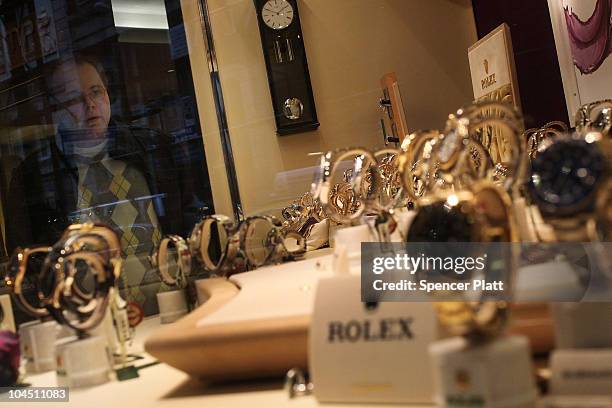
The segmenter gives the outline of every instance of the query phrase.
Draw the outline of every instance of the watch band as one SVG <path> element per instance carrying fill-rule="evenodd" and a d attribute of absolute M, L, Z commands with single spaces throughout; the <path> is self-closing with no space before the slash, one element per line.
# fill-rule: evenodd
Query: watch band
<path fill-rule="evenodd" d="M 292 231 L 288 231 L 283 234 L 282 250 L 283 258 L 296 259 L 300 258 L 304 256 L 307 250 L 307 241 L 304 235 L 300 233 Z M 288 239 L 295 239 L 296 243 L 295 248 L 289 249 L 286 243 Z"/>
<path fill-rule="evenodd" d="M 434 304 L 439 322 L 453 335 L 474 337 L 477 338 L 490 338 L 495 337 L 502 333 L 507 324 L 509 316 L 509 309 L 506 302 L 500 302 L 490 301 L 488 302 L 438 302 Z"/>
<path fill-rule="evenodd" d="M 340 224 L 349 224 L 359 219 L 364 213 L 367 207 L 371 207 L 376 200 L 382 184 L 380 173 L 376 165 L 377 161 L 373 154 L 368 150 L 363 148 L 350 148 L 326 152 L 321 157 L 318 174 L 312 184 L 311 192 L 314 198 L 319 200 L 329 218 Z M 348 208 L 338 207 L 338 200 L 332 200 L 332 193 L 339 188 L 331 185 L 333 178 L 339 179 L 338 174 L 340 170 L 340 164 L 344 161 L 353 161 L 353 168 L 349 175 L 345 172 L 349 179 L 345 185 L 343 198 L 349 198 L 343 202 L 347 204 L 355 204 L 354 208 Z M 354 197 L 345 194 L 352 191 Z"/>
<path fill-rule="evenodd" d="M 612 126 L 612 99 L 606 99 L 583 105 L 578 110 L 575 117 L 575 121 L 576 131 L 583 134 L 593 131 L 600 132 L 606 137 L 610 137 L 610 130 Z"/>
<path fill-rule="evenodd" d="M 111 228 L 102 224 L 85 223 L 72 225 L 64 233 L 48 254 L 39 275 L 38 286 L 39 298 L 56 321 L 81 333 L 90 330 L 99 325 L 104 317 L 109 300 L 110 292 L 121 272 L 122 264 L 118 237 Z M 85 276 L 92 276 L 93 289 L 88 293 L 79 287 L 77 273 L 86 270 Z M 51 286 L 47 287 L 50 280 Z"/>
<path fill-rule="evenodd" d="M 442 156 L 449 156 L 449 160 L 441 160 L 440 150 L 438 148 L 436 159 L 440 161 L 440 167 L 443 171 L 455 167 L 461 156 L 461 143 L 465 144 L 468 140 L 476 142 L 473 147 L 487 152 L 490 161 L 484 169 L 487 173 L 489 178 L 496 181 L 510 192 L 519 187 L 526 177 L 527 169 L 527 160 L 525 156 L 525 142 L 522 138 L 523 130 L 523 124 L 521 114 L 512 106 L 505 103 L 489 101 L 482 101 L 460 110 L 455 114 L 449 115 L 444 137 L 454 136 L 454 150 Z M 492 151 L 497 151 L 498 161 L 491 155 Z M 501 173 L 498 164 L 506 169 Z M 460 166 L 459 171 L 465 171 Z M 504 177 L 499 176 L 505 173 Z M 485 155 L 481 155 L 484 160 Z M 479 176 L 475 179 L 483 178 Z"/>
<path fill-rule="evenodd" d="M 233 264 L 240 250 L 240 244 L 236 226 L 230 218 L 222 215 L 213 215 L 205 218 L 196 224 L 190 236 L 188 244 L 191 253 L 200 263 L 207 272 L 214 275 L 225 276 L 228 271 L 233 269 Z M 212 243 L 212 225 L 215 224 L 223 229 L 225 236 L 225 246 L 219 239 L 221 252 L 219 257 L 216 261 L 211 258 L 209 251 L 210 246 Z"/>
<path fill-rule="evenodd" d="M 270 263 L 276 259 L 277 255 L 277 247 L 281 241 L 282 224 L 274 217 L 268 216 L 252 216 L 243 221 L 239 227 L 240 249 L 247 261 L 249 268 L 257 268 Z M 264 236 L 262 242 L 255 242 L 254 236 L 256 232 Z M 261 226 L 257 232 L 257 225 Z M 262 228 L 265 233 L 261 234 Z"/>
<path fill-rule="evenodd" d="M 11 260 L 9 269 L 4 279 L 6 286 L 11 289 L 11 293 L 16 302 L 25 312 L 34 317 L 42 318 L 50 315 L 48 311 L 40 301 L 33 304 L 25 297 L 24 291 L 22 286 L 26 276 L 31 276 L 37 278 L 41 270 L 31 270 L 28 266 L 28 262 L 32 255 L 40 254 L 45 256 L 51 251 L 51 247 L 34 247 L 22 249 L 17 247 Z"/>
<path fill-rule="evenodd" d="M 568 133 L 552 135 L 542 142 L 538 149 L 538 155 L 532 163 L 532 179 L 527 185 L 533 202 L 537 205 L 539 212 L 543 219 L 554 231 L 554 236 L 548 240 L 572 242 L 597 241 L 604 237 L 609 229 L 609 217 L 608 208 L 612 169 L 610 162 L 612 155 L 612 139 L 597 131 L 589 131 L 585 133 Z M 589 165 L 578 164 L 585 167 L 581 170 L 585 180 L 592 178 L 588 192 L 568 190 L 573 194 L 581 194 L 570 204 L 559 205 L 546 197 L 553 196 L 534 181 L 547 177 L 546 172 L 551 173 L 550 169 L 546 170 L 550 164 L 545 155 L 549 153 L 549 148 L 555 158 L 559 155 L 558 151 L 575 151 L 580 148 L 581 154 L 589 156 Z M 578 171 L 567 165 L 567 172 Z"/>
<path fill-rule="evenodd" d="M 410 199 L 415 203 L 426 193 L 430 180 L 435 172 L 435 165 L 430 162 L 432 146 L 431 142 L 435 140 L 440 136 L 440 132 L 435 130 L 430 130 L 426 131 L 418 131 L 408 136 L 402 145 L 404 152 L 398 159 L 398 168 L 401 178 L 404 190 Z"/>
<path fill-rule="evenodd" d="M 381 185 L 379 189 L 379 196 L 375 203 L 378 208 L 370 208 L 370 210 L 391 210 L 399 205 L 405 197 L 404 189 L 399 170 L 399 159 L 401 152 L 399 149 L 391 148 L 386 148 L 373 152 L 381 179 Z M 369 177 L 373 177 L 371 174 Z"/>
<path fill-rule="evenodd" d="M 534 128 L 526 130 L 523 135 L 523 139 L 526 140 L 527 146 L 527 153 L 530 159 L 531 160 L 535 159 L 539 148 L 543 141 L 549 138 L 549 137 L 558 136 L 568 131 L 568 127 L 564 122 L 558 121 L 554 121 L 546 124 L 540 128 Z"/>
<path fill-rule="evenodd" d="M 183 289 L 187 283 L 187 278 L 191 273 L 191 253 L 188 245 L 184 238 L 177 235 L 166 235 L 161 241 L 159 245 L 151 256 L 150 260 L 153 267 L 157 267 L 162 281 L 168 285 L 177 287 Z M 177 269 L 176 273 L 173 277 L 169 271 L 168 252 L 169 246 L 174 246 L 177 253 Z"/>
<path fill-rule="evenodd" d="M 111 289 L 114 285 L 114 280 L 108 279 L 110 271 L 106 260 L 97 253 L 82 251 L 67 256 L 58 262 L 63 268 L 69 263 L 80 261 L 86 264 L 90 273 L 94 274 L 94 290 L 90 299 L 85 301 L 74 294 L 75 275 L 71 272 L 67 273 L 63 281 L 58 282 L 54 295 L 53 306 L 50 313 L 59 323 L 81 332 L 85 332 L 98 326 L 104 318 L 107 308 Z M 72 271 L 76 271 L 76 268 L 67 268 Z"/>
<path fill-rule="evenodd" d="M 298 199 L 294 201 L 280 212 L 286 221 L 290 230 L 297 231 L 299 232 L 308 222 L 319 222 L 326 218 L 326 215 L 319 200 L 314 198 L 310 192 L 306 192 Z"/>

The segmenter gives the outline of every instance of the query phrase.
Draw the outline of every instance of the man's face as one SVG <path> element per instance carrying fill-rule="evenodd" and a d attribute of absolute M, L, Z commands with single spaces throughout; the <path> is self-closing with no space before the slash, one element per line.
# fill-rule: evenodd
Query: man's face
<path fill-rule="evenodd" d="M 108 93 L 100 76 L 94 66 L 88 63 L 84 63 L 76 66 L 77 79 L 69 82 L 68 88 L 73 88 L 74 94 L 79 96 L 75 97 L 66 106 L 73 120 L 73 124 L 76 129 L 83 131 L 82 135 L 89 140 L 93 139 L 104 138 L 106 134 L 111 114 L 110 101 Z"/>

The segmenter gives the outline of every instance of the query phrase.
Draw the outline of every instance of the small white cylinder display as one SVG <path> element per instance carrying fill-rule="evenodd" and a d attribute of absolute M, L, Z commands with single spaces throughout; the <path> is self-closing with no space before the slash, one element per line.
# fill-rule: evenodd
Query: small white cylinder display
<path fill-rule="evenodd" d="M 339 229 L 335 231 L 334 246 L 335 253 L 338 255 L 340 251 L 346 251 L 346 255 L 349 269 L 351 273 L 360 274 L 361 268 L 361 242 L 372 242 L 376 241 L 370 226 L 365 224 L 361 225 Z"/>
<path fill-rule="evenodd" d="M 40 321 L 25 322 L 19 326 L 20 348 L 22 357 L 25 361 L 26 373 L 39 373 L 55 369 L 54 346 L 59 328 L 55 321 L 40 322 Z"/>
<path fill-rule="evenodd" d="M 434 377 L 436 385 L 436 403 L 440 407 L 480 406 L 490 408 L 512 407 L 521 408 L 535 407 L 537 394 L 529 346 L 527 338 L 520 336 L 500 337 L 485 343 L 474 344 L 462 337 L 451 338 L 434 343 L 429 348 L 434 367 Z"/>
<path fill-rule="evenodd" d="M 556 349 L 565 349 L 604 348 L 612 348 L 612 330 L 606 329 L 612 327 L 612 303 L 605 302 L 579 303 L 555 303 L 551 304 L 551 310 L 555 332 Z"/>
<path fill-rule="evenodd" d="M 103 336 L 94 336 L 81 339 L 75 337 L 69 338 L 65 338 L 56 342 L 55 349 L 57 385 L 61 387 L 72 387 L 77 388 L 94 386 L 108 382 L 110 378 L 111 368 L 111 358 L 107 343 L 107 339 Z"/>
<path fill-rule="evenodd" d="M 157 298 L 160 315 L 160 320 L 162 324 L 172 323 L 189 313 L 185 290 L 174 290 L 172 291 L 162 292 L 157 294 Z"/>

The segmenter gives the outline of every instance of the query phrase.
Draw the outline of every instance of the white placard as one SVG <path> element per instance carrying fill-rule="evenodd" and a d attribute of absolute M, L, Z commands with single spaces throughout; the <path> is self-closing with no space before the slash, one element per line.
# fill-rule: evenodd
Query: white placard
<path fill-rule="evenodd" d="M 367 308 L 361 301 L 361 280 L 359 276 L 343 275 L 320 280 L 317 290 L 309 334 L 309 368 L 316 398 L 321 402 L 380 403 L 431 403 L 433 399 L 433 379 L 430 360 L 427 352 L 429 344 L 440 338 L 433 305 L 426 303 L 406 303 L 394 302 L 380 303 Z"/>
<path fill-rule="evenodd" d="M 537 407 L 540 408 L 612 408 L 612 397 L 594 396 L 548 396 L 539 400 Z"/>
<path fill-rule="evenodd" d="M 608 349 L 568 349 L 566 350 L 556 350 L 551 354 L 550 367 L 552 374 L 550 385 L 551 389 L 551 394 L 560 395 L 612 395 L 612 387 L 609 386 L 612 382 L 612 350 Z"/>

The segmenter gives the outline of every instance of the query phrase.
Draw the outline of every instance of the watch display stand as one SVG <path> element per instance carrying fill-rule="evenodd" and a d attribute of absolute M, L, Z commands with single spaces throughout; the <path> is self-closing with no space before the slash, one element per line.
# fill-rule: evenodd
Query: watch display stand
<path fill-rule="evenodd" d="M 109 351 L 114 357 L 114 363 L 122 363 L 124 356 L 122 355 L 125 342 L 129 341 L 131 337 L 129 322 L 126 309 L 108 308 L 102 321 L 98 326 L 91 330 L 90 334 L 93 336 L 100 336 L 104 338 L 108 347 Z M 75 336 L 71 329 L 70 331 L 70 336 Z"/>
<path fill-rule="evenodd" d="M 162 324 L 172 323 L 189 313 L 186 291 L 182 289 L 181 289 L 157 293 L 157 298 L 160 315 L 160 320 Z"/>
<path fill-rule="evenodd" d="M 502 407 L 529 408 L 536 406 L 537 394 L 529 345 L 527 338 L 522 336 L 506 336 L 480 343 L 475 343 L 464 337 L 455 337 L 439 341 L 430 345 L 429 352 L 433 362 L 434 377 L 437 388 L 436 402 L 439 407 L 477 406 L 492 408 Z"/>
<path fill-rule="evenodd" d="M 110 308 L 108 308 L 102 321 L 98 326 L 91 330 L 90 334 L 95 337 L 96 336 L 100 336 L 104 338 L 108 347 L 111 352 L 115 352 L 118 346 L 117 341 L 117 337 L 115 328 Z M 74 332 L 72 330 L 71 337 L 74 336 Z"/>
<path fill-rule="evenodd" d="M 89 336 L 84 338 L 80 338 L 73 336 L 57 341 L 55 345 L 55 359 L 57 363 L 56 371 L 57 383 L 58 387 L 71 387 L 75 388 L 88 387 L 105 383 L 110 380 L 112 357 L 109 350 L 105 336 Z"/>
<path fill-rule="evenodd" d="M 331 275 L 332 255 L 326 255 L 295 262 L 261 268 L 255 271 L 232 275 L 229 279 L 212 278 L 198 284 L 199 297 L 206 301 L 188 315 L 172 324 L 163 326 L 145 340 L 145 350 L 161 361 L 198 378 L 214 380 L 266 378 L 272 376 L 284 376 L 292 367 L 307 368 L 307 339 L 316 286 L 320 278 Z"/>
<path fill-rule="evenodd" d="M 601 302 L 585 303 L 556 303 L 551 305 L 551 309 L 555 328 L 556 348 L 551 354 L 550 358 L 551 380 L 550 385 L 551 395 L 574 395 L 589 396 L 603 395 L 612 397 L 612 389 L 610 385 L 612 377 L 612 335 L 608 329 L 612 323 L 612 304 Z"/>
<path fill-rule="evenodd" d="M 54 356 L 54 345 L 59 327 L 55 321 L 51 321 L 41 322 L 37 320 L 21 324 L 18 331 L 19 332 L 21 353 L 22 357 L 25 361 L 26 373 L 39 373 L 55 369 L 56 364 Z"/>
<path fill-rule="evenodd" d="M 348 227 L 336 230 L 334 237 L 334 253 L 345 252 L 348 263 L 348 268 L 351 273 L 360 274 L 361 270 L 361 242 L 375 242 L 375 238 L 370 227 L 364 224 L 363 225 Z"/>
<path fill-rule="evenodd" d="M 580 299 L 584 294 L 584 290 L 576 272 L 568 262 L 549 261 L 520 267 L 517 271 L 515 290 L 515 300 L 521 302 L 531 302 L 551 299 L 576 300 Z"/>
<path fill-rule="evenodd" d="M 566 302 L 551 304 L 551 310 L 555 332 L 556 349 L 578 349 L 603 348 L 612 350 L 612 330 L 608 329 L 612 327 L 612 303 L 602 302 L 589 302 L 581 303 Z"/>

